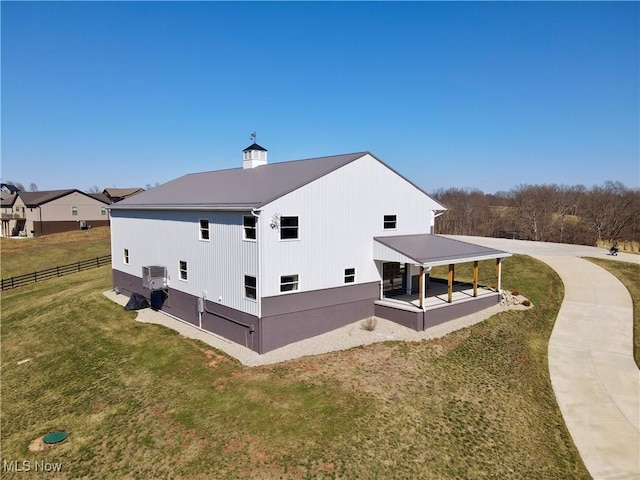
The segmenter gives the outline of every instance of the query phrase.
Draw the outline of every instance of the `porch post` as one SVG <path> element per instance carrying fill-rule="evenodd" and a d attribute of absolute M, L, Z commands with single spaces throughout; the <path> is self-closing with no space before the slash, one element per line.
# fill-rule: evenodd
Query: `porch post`
<path fill-rule="evenodd" d="M 411 295 L 412 285 L 411 268 L 411 264 L 405 262 L 406 287 L 406 292 L 405 290 L 406 295 Z"/>
<path fill-rule="evenodd" d="M 455 267 L 454 264 L 449 264 L 448 275 L 448 303 L 452 303 L 453 286 L 454 276 L 454 271 Z"/>
<path fill-rule="evenodd" d="M 478 288 L 478 266 L 479 262 L 478 261 L 474 261 L 473 268 L 473 296 L 477 298 Z"/>
<path fill-rule="evenodd" d="M 419 285 L 419 306 L 423 311 L 424 309 L 424 300 L 425 292 L 424 271 L 424 266 L 420 266 Z"/>
<path fill-rule="evenodd" d="M 501 267 L 502 259 L 497 257 L 496 262 L 496 266 L 497 288 L 498 292 L 500 293 L 502 292 L 501 283 Z"/>

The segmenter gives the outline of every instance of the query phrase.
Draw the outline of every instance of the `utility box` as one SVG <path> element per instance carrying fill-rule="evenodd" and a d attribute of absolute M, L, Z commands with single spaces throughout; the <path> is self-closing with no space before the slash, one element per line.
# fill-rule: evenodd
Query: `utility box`
<path fill-rule="evenodd" d="M 148 289 L 152 291 L 159 290 L 163 290 L 167 288 L 167 270 L 165 266 L 142 266 L 142 272 L 143 288 Z"/>

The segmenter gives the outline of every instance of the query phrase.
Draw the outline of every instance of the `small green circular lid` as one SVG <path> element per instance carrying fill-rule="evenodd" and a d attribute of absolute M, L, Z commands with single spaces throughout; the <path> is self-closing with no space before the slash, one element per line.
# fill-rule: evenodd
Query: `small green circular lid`
<path fill-rule="evenodd" d="M 67 434 L 65 432 L 61 431 L 55 431 L 57 432 L 52 432 L 47 434 L 43 438 L 44 443 L 49 444 L 54 444 L 59 443 L 63 441 L 67 438 Z"/>

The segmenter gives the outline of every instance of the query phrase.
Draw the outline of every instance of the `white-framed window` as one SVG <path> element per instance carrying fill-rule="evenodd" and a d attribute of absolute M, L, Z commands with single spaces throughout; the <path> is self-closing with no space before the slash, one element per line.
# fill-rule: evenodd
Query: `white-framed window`
<path fill-rule="evenodd" d="M 281 276 L 280 285 L 280 291 L 283 292 L 294 291 L 298 290 L 299 282 L 299 274 L 293 275 L 287 275 Z"/>
<path fill-rule="evenodd" d="M 257 299 L 257 284 L 256 277 L 245 275 L 244 278 L 244 285 L 245 297 L 249 299 L 253 299 L 253 300 Z"/>
<path fill-rule="evenodd" d="M 101 213 L 100 211 L 101 216 L 106 216 L 107 214 L 107 208 L 105 207 L 101 207 Z"/>
<path fill-rule="evenodd" d="M 384 215 L 384 229 L 396 229 L 397 225 L 397 216 L 395 215 Z"/>
<path fill-rule="evenodd" d="M 181 280 L 186 281 L 188 280 L 188 266 L 186 261 L 179 261 L 179 276 Z"/>
<path fill-rule="evenodd" d="M 346 268 L 344 272 L 344 283 L 354 283 L 355 281 L 355 268 Z"/>
<path fill-rule="evenodd" d="M 129 265 L 129 251 L 126 247 L 124 250 L 123 248 L 123 261 L 125 265 Z"/>
<path fill-rule="evenodd" d="M 282 216 L 280 219 L 280 239 L 284 240 L 299 239 L 299 220 L 297 216 Z"/>
<path fill-rule="evenodd" d="M 256 240 L 256 217 L 252 215 L 243 216 L 243 238 L 246 240 Z"/>
<path fill-rule="evenodd" d="M 74 205 L 74 206 L 71 207 L 71 212 L 72 216 L 77 216 L 78 214 L 78 207 Z"/>
<path fill-rule="evenodd" d="M 209 220 L 207 219 L 200 219 L 199 222 L 200 240 L 209 240 L 210 238 L 210 227 Z"/>

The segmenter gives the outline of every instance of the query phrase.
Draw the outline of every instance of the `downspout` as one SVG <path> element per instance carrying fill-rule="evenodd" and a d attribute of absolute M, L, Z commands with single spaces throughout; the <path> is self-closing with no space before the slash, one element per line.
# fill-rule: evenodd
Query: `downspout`
<path fill-rule="evenodd" d="M 447 212 L 446 211 L 446 210 L 436 214 L 432 212 L 432 225 L 430 226 L 431 234 L 434 234 L 435 232 L 435 219 L 440 216 Z"/>
<path fill-rule="evenodd" d="M 252 208 L 251 213 L 256 219 L 256 237 L 257 247 L 256 276 L 257 280 L 256 285 L 256 300 L 258 303 L 258 310 L 257 314 L 258 320 L 258 325 L 261 325 L 262 313 L 261 290 L 262 284 L 261 271 L 261 267 L 263 243 L 261 239 L 261 224 L 259 221 L 261 211 L 260 209 Z M 262 351 L 262 335 L 258 335 L 258 351 Z M 256 347 L 253 344 L 254 338 L 252 335 L 252 348 Z"/>
<path fill-rule="evenodd" d="M 203 312 L 215 316 L 219 317 L 238 325 L 247 328 L 252 335 L 255 330 L 255 326 L 247 323 L 236 320 L 221 314 L 213 312 L 208 310 L 206 306 L 205 300 L 206 299 L 202 298 Z"/>

